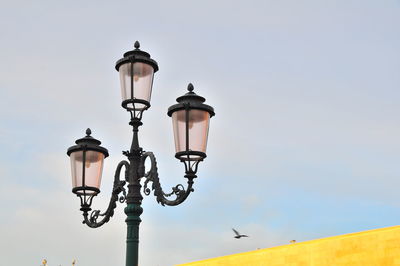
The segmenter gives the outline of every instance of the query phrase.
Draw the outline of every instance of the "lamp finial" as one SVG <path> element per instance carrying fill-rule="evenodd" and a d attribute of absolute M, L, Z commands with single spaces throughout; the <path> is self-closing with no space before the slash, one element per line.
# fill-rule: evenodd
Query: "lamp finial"
<path fill-rule="evenodd" d="M 87 136 L 90 136 L 91 134 L 92 133 L 90 128 L 87 128 L 86 133 Z"/>
<path fill-rule="evenodd" d="M 194 87 L 192 83 L 189 83 L 187 89 L 190 93 L 191 92 L 194 90 Z"/>
<path fill-rule="evenodd" d="M 140 45 L 139 41 L 137 41 L 134 43 L 134 47 L 137 49 L 141 48 L 140 47 Z"/>

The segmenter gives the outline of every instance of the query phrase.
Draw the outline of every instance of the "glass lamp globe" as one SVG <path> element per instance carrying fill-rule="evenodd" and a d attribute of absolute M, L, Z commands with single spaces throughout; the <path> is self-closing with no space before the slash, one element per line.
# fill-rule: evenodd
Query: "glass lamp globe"
<path fill-rule="evenodd" d="M 123 58 L 117 61 L 116 65 L 116 69 L 119 73 L 120 78 L 122 102 L 122 106 L 129 111 L 143 111 L 149 108 L 150 104 L 154 74 L 158 69 L 158 65 L 156 61 L 150 58 L 150 54 L 144 51 L 140 50 L 140 44 L 136 41 L 134 50 L 126 52 Z"/>
<path fill-rule="evenodd" d="M 215 115 L 213 107 L 204 104 L 205 100 L 206 99 L 198 95 L 193 92 L 194 89 L 192 84 L 188 84 L 188 90 L 189 92 L 182 96 L 177 98 L 178 104 L 171 106 L 168 110 L 168 115 L 172 117 L 172 121 L 174 134 L 175 146 L 176 153 L 175 157 L 183 161 L 196 161 L 203 160 L 206 156 L 206 152 L 210 119 L 211 117 Z"/>
<path fill-rule="evenodd" d="M 75 145 L 69 148 L 67 152 L 69 158 L 70 156 L 73 193 L 80 195 L 97 195 L 100 191 L 101 180 L 103 167 L 103 161 L 108 155 L 108 150 L 100 146 L 101 142 L 95 138 L 91 137 L 91 133 L 90 129 L 87 129 L 85 137 L 77 140 Z"/>

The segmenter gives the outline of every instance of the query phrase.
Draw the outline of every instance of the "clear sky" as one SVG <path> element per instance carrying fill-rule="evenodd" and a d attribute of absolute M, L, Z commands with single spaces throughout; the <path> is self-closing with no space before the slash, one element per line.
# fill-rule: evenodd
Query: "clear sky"
<path fill-rule="evenodd" d="M 188 83 L 193 82 L 197 93 L 207 98 L 207 103 L 215 107 L 216 115 L 211 121 L 207 159 L 201 164 L 194 192 L 185 203 L 177 207 L 161 207 L 153 196 L 144 198 L 140 240 L 140 266 L 169 265 L 285 244 L 293 239 L 301 241 L 399 224 L 400 150 L 400 0 L 274 1 L 265 0 L 223 1 L 2 1 L 0 8 L 0 256 L 2 265 L 39 265 L 43 257 L 52 265 L 69 265 L 75 257 L 78 265 L 91 266 L 124 265 L 126 228 L 121 204 L 112 220 L 100 229 L 91 229 L 82 224 L 78 198 L 71 193 L 70 166 L 66 151 L 88 126 L 111 154 L 105 161 L 102 192 L 94 201 L 94 207 L 104 209 L 109 199 L 114 169 L 123 158 L 121 151 L 129 148 L 131 137 L 128 113 L 119 106 L 121 101 L 118 73 L 114 70 L 115 62 L 138 40 L 159 64 L 160 71 L 156 73 L 150 109 L 144 115 L 140 138 L 142 148 L 156 153 L 161 181 L 166 190 L 183 181 L 184 167 L 175 159 L 171 121 L 165 112 L 185 90 Z M 233 239 L 232 226 L 251 238 Z"/>

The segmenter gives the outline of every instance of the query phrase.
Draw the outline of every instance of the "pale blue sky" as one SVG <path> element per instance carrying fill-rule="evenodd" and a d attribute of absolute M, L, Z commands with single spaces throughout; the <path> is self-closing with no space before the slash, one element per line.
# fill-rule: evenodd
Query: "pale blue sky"
<path fill-rule="evenodd" d="M 115 217 L 102 228 L 94 230 L 82 225 L 78 199 L 71 192 L 69 161 L 66 151 L 88 126 L 110 151 L 110 158 L 106 159 L 101 193 L 93 205 L 104 209 L 109 198 L 114 168 L 123 157 L 121 151 L 129 148 L 131 135 L 127 113 L 121 108 L 118 74 L 114 68 L 115 62 L 138 40 L 159 64 L 154 83 L 151 109 L 145 113 L 140 138 L 142 147 L 155 153 L 158 159 L 161 182 L 166 189 L 183 181 L 183 166 L 175 159 L 171 122 L 165 111 L 185 90 L 187 83 L 192 82 L 197 92 L 207 98 L 207 103 L 215 107 L 216 115 L 211 122 L 207 160 L 201 164 L 194 194 L 179 207 L 160 207 L 153 197 L 145 197 L 141 228 L 140 261 L 142 266 L 169 265 L 285 244 L 294 239 L 300 241 L 400 224 L 400 208 L 398 190 L 400 183 L 400 74 L 400 1 L 310 1 L 170 1 L 2 1 L 0 11 L 0 142 L 2 149 L 0 153 L 0 254 L 4 265 L 38 265 L 46 257 L 50 265 L 68 265 L 74 257 L 78 265 L 93 266 L 125 265 L 125 223 L 121 204 L 117 209 Z M 231 226 L 252 237 L 238 241 L 232 237 Z"/>

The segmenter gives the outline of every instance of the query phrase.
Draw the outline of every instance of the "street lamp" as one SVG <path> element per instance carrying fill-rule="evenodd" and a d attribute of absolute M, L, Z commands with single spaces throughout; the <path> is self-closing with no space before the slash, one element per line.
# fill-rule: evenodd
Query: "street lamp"
<path fill-rule="evenodd" d="M 158 64 L 148 53 L 141 50 L 139 42 L 135 42 L 134 50 L 126 52 L 123 58 L 117 61 L 116 68 L 120 76 L 122 100 L 122 106 L 130 113 L 131 117 L 129 124 L 133 127 L 133 137 L 130 150 L 122 153 L 128 158 L 118 164 L 115 172 L 114 181 L 110 202 L 106 211 L 92 210 L 91 206 L 94 197 L 100 193 L 100 186 L 104 159 L 109 156 L 106 148 L 100 146 L 101 142 L 91 136 L 91 130 L 87 128 L 85 137 L 76 140 L 76 144 L 68 149 L 67 154 L 70 158 L 71 164 L 73 193 L 79 196 L 84 219 L 83 223 L 92 228 L 97 228 L 108 222 L 113 215 L 117 202 L 128 204 L 125 208 L 127 228 L 127 241 L 126 266 L 138 266 L 138 252 L 140 216 L 143 211 L 141 204 L 143 198 L 141 192 L 142 187 L 141 179 L 143 179 L 143 193 L 148 196 L 153 190 L 158 204 L 171 206 L 180 205 L 193 191 L 193 181 L 197 176 L 198 165 L 206 156 L 206 150 L 210 117 L 215 115 L 213 108 L 205 103 L 205 99 L 193 92 L 194 88 L 192 84 L 188 84 L 188 92 L 184 95 L 177 98 L 178 103 L 170 107 L 167 114 L 172 118 L 176 153 L 175 157 L 185 164 L 185 176 L 188 184 L 186 188 L 180 184 L 172 188 L 172 193 L 165 193 L 161 187 L 158 175 L 156 159 L 152 152 L 146 152 L 139 146 L 138 135 L 138 129 L 142 124 L 142 113 L 150 107 L 150 103 L 154 74 L 158 69 Z M 145 171 L 145 162 L 146 158 L 150 159 L 150 169 Z M 120 176 L 123 166 L 125 177 L 121 180 Z M 152 182 L 152 187 L 148 187 L 149 182 Z"/>

